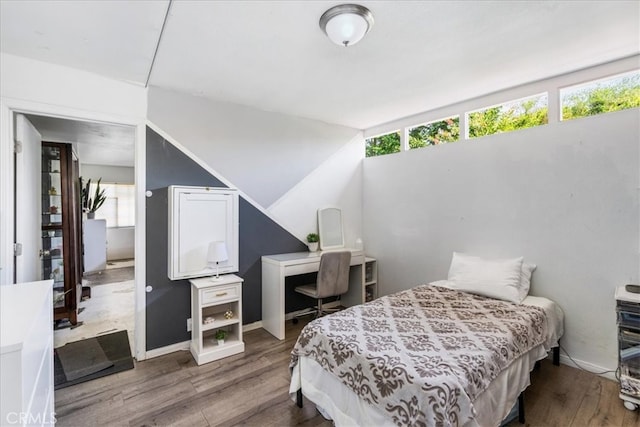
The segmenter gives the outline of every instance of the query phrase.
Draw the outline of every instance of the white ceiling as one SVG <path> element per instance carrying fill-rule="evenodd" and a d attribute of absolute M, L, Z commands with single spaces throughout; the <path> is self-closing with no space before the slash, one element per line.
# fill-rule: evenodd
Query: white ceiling
<path fill-rule="evenodd" d="M 148 84 L 205 97 L 362 129 L 424 111 L 510 87 L 640 53 L 640 1 L 360 1 L 372 11 L 375 21 L 372 31 L 358 44 L 345 49 L 328 41 L 317 23 L 323 12 L 340 1 L 193 1 L 173 0 Z M 138 84 L 145 85 L 169 1 L 11 1 L 1 0 L 1 51 L 78 68 Z"/>
<path fill-rule="evenodd" d="M 27 117 L 40 133 L 44 141 L 74 143 L 78 157 L 83 164 L 104 165 L 134 167 L 135 137 L 135 127 L 57 118 L 33 115 L 27 115 Z"/>

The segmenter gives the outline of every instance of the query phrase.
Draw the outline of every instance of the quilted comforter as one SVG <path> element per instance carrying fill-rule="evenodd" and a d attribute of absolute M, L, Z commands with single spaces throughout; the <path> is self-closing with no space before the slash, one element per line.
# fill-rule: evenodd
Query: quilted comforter
<path fill-rule="evenodd" d="M 546 317 L 540 308 L 511 303 L 431 285 L 423 285 L 391 295 L 314 320 L 303 329 L 292 352 L 290 367 L 294 367 L 301 356 L 311 358 L 346 385 L 364 401 L 375 406 L 398 425 L 427 426 L 461 425 L 474 417 L 473 400 L 514 360 L 545 341 L 546 333 Z"/>

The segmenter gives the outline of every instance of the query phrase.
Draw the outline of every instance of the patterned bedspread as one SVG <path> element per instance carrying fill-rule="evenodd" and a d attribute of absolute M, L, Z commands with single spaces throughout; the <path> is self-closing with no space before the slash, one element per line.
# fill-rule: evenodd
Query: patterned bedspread
<path fill-rule="evenodd" d="M 532 306 L 519 305 L 431 285 L 422 285 L 412 289 L 391 295 L 314 320 L 303 329 L 292 352 L 290 367 L 294 368 L 300 356 L 310 357 L 339 379 L 362 399 L 385 413 L 398 425 L 425 426 L 461 425 L 474 417 L 473 400 L 516 358 L 545 341 L 547 324 L 543 310 Z"/>

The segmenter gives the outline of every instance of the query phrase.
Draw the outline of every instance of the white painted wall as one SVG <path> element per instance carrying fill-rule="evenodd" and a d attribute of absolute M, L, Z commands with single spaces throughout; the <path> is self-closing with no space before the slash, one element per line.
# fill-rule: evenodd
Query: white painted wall
<path fill-rule="evenodd" d="M 143 87 L 104 77 L 81 70 L 1 53 L 0 58 L 0 88 L 2 97 L 54 105 L 60 114 L 65 114 L 64 107 L 92 112 L 94 116 L 107 115 L 110 121 L 116 116 L 123 117 L 120 123 L 129 124 L 132 118 L 144 119 L 146 111 L 146 91 Z"/>
<path fill-rule="evenodd" d="M 142 126 L 145 121 L 146 111 L 146 88 L 118 81 L 80 70 L 1 53 L 0 58 L 0 104 L 2 124 L 0 138 L 0 204 L 0 283 L 11 283 L 13 275 L 12 239 L 13 233 L 13 192 L 11 183 L 13 179 L 12 143 L 13 137 L 12 112 L 19 111 L 53 116 Z M 138 147 L 144 146 L 144 139 L 137 141 Z M 144 169 L 141 168 L 138 180 L 144 176 Z"/>
<path fill-rule="evenodd" d="M 12 148 L 13 133 L 12 114 L 18 111 L 46 115 L 136 126 L 136 172 L 135 183 L 140 189 L 145 189 L 145 130 L 147 97 L 145 88 L 76 69 L 32 60 L 2 53 L 0 59 L 0 284 L 12 283 L 13 271 L 12 267 L 13 205 L 12 181 L 13 177 Z M 136 357 L 140 360 L 145 359 L 145 298 L 144 285 L 145 281 L 144 258 L 144 194 L 141 190 L 137 196 L 136 222 L 139 226 L 136 232 L 136 255 L 140 261 L 136 267 Z"/>
<path fill-rule="evenodd" d="M 317 209 L 329 205 L 340 206 L 343 210 L 346 244 L 352 244 L 361 233 L 361 162 L 364 156 L 364 143 L 361 131 L 319 122 L 181 94 L 152 87 L 149 92 L 149 118 L 170 140 L 177 141 L 181 148 L 216 172 L 224 181 L 237 188 L 287 230 L 303 241 L 309 232 L 317 231 Z"/>
<path fill-rule="evenodd" d="M 334 154 L 271 206 L 267 210 L 280 224 L 286 224 L 289 231 L 301 240 L 306 241 L 306 235 L 311 232 L 318 232 L 317 223 L 317 207 L 334 206 L 341 207 L 343 214 L 343 227 L 346 246 L 353 247 L 357 238 L 362 237 L 362 160 L 364 156 L 364 140 L 360 131 L 356 136 L 340 150 Z"/>
<path fill-rule="evenodd" d="M 86 164 L 82 163 L 80 165 L 80 174 L 85 182 L 89 179 L 96 183 L 98 179 L 102 178 L 102 182 L 107 183 L 134 184 L 135 179 L 135 169 L 131 167 Z"/>
<path fill-rule="evenodd" d="M 523 257 L 539 266 L 534 273 L 531 293 L 553 299 L 565 310 L 565 335 L 561 343 L 573 358 L 601 367 L 615 368 L 617 350 L 614 290 L 617 285 L 638 281 L 638 219 L 640 214 L 638 198 L 640 122 L 638 109 L 634 109 L 451 144 L 367 159 L 364 163 L 364 235 L 368 253 L 379 259 L 379 284 L 383 295 L 422 283 L 446 278 L 452 252 L 461 251 L 488 257 Z"/>
<path fill-rule="evenodd" d="M 148 119 L 153 123 L 263 207 L 268 207 L 352 139 L 359 132 L 354 129 L 276 113 L 268 112 L 234 104 L 219 102 L 151 87 L 149 91 Z"/>
<path fill-rule="evenodd" d="M 118 227 L 116 228 L 107 228 L 107 261 L 129 259 L 134 259 L 134 247 L 135 227 Z"/>

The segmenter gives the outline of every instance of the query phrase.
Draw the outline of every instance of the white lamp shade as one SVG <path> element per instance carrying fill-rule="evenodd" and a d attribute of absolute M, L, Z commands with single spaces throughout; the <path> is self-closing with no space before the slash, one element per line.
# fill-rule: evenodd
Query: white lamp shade
<path fill-rule="evenodd" d="M 208 264 L 214 264 L 228 260 L 228 256 L 226 244 L 224 241 L 214 241 L 209 244 L 207 259 Z"/>
<path fill-rule="evenodd" d="M 339 45 L 346 46 L 354 45 L 362 39 L 368 30 L 368 24 L 362 16 L 350 13 L 345 13 L 337 16 L 329 20 L 326 26 L 326 33 L 330 40 Z"/>

